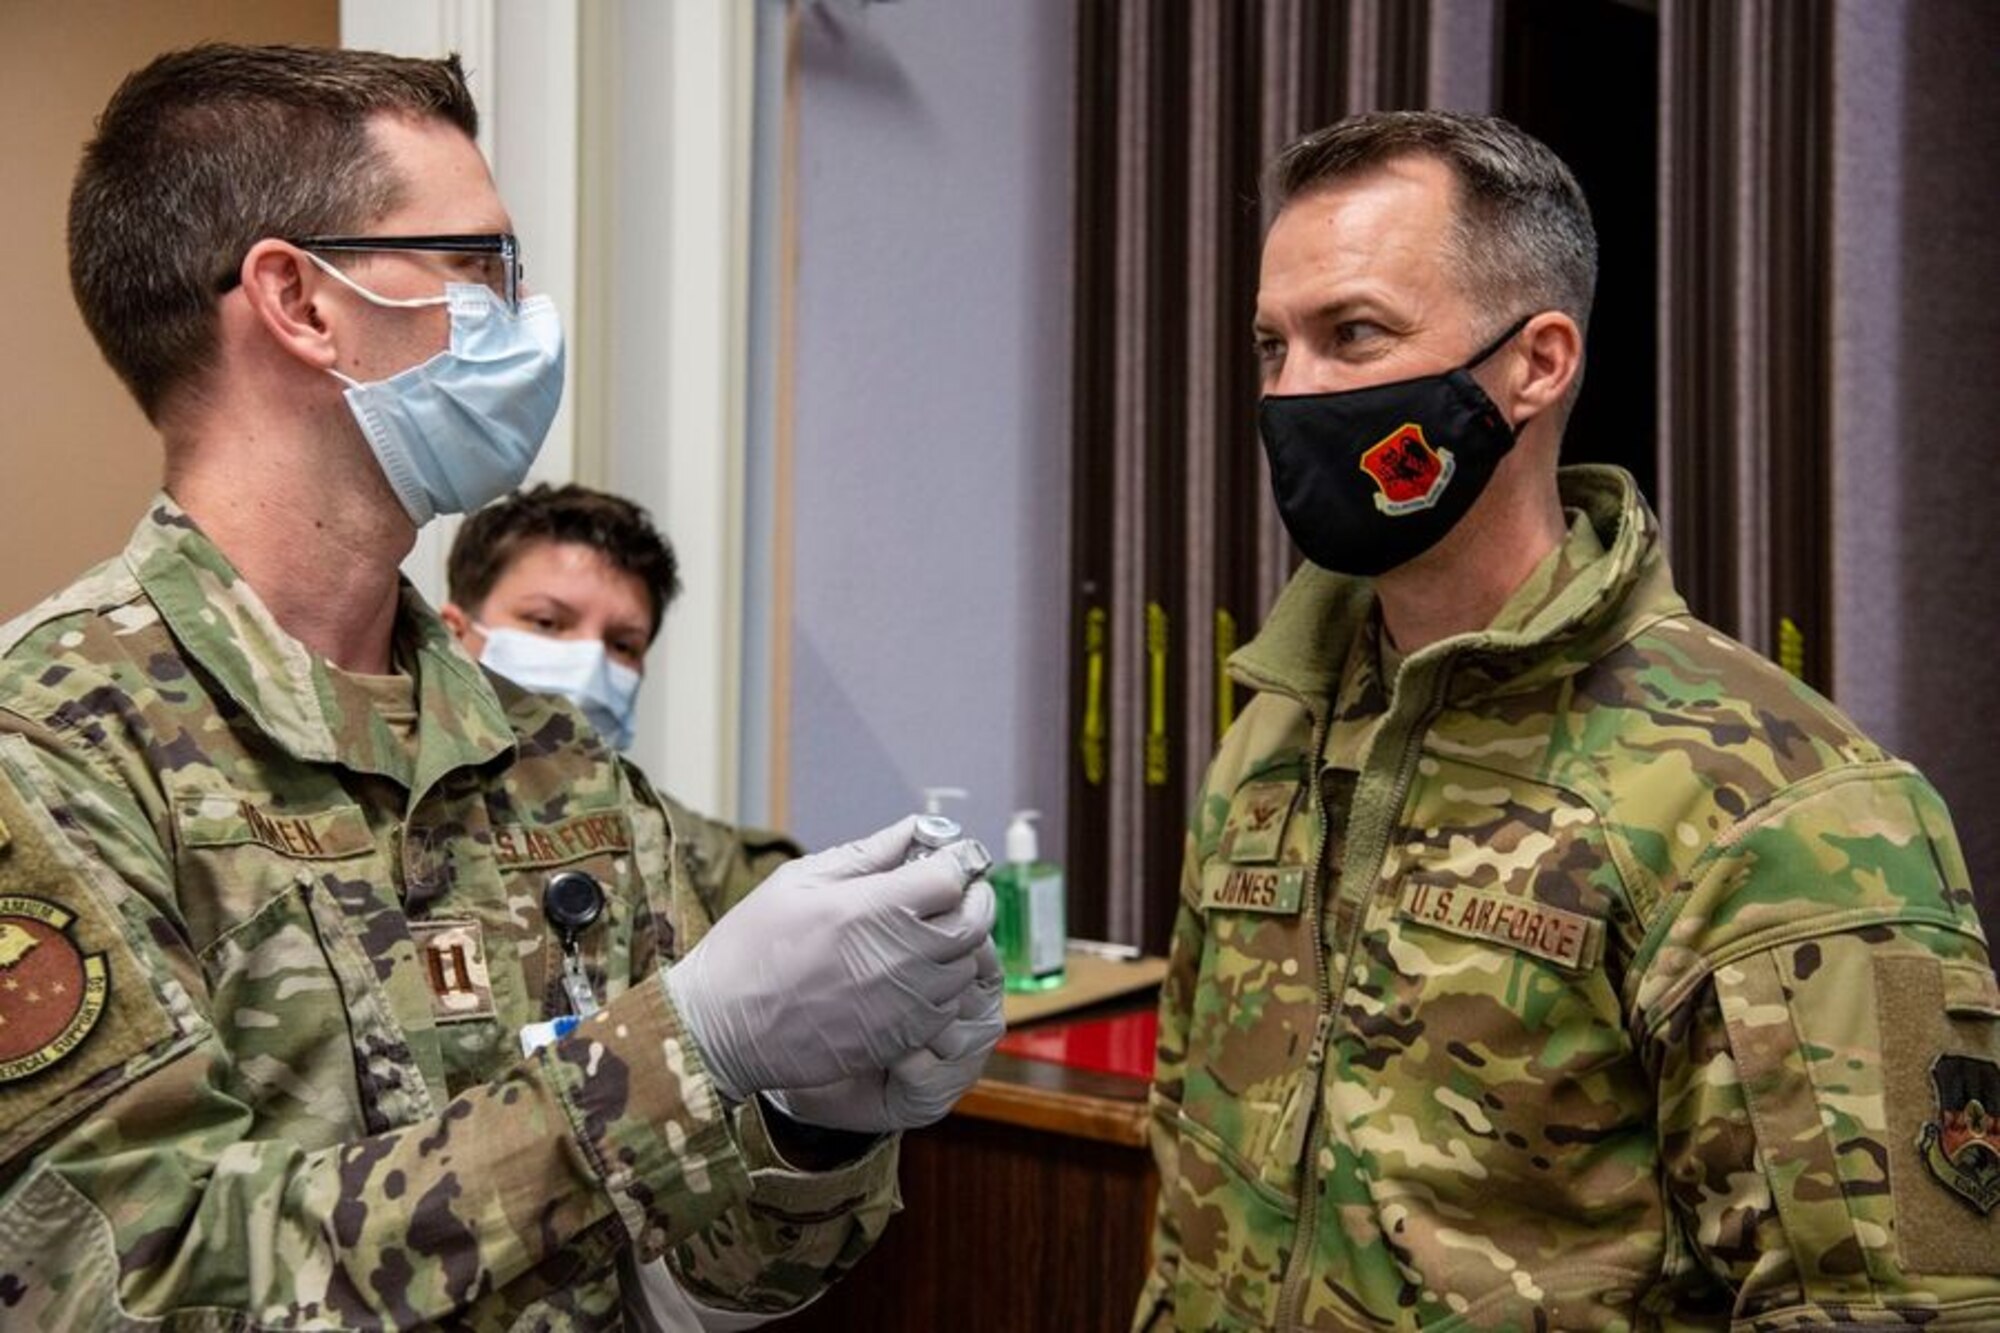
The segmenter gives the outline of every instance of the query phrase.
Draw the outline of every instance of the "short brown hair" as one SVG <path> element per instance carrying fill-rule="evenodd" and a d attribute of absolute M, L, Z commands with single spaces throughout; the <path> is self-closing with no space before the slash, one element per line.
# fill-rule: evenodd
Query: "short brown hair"
<path fill-rule="evenodd" d="M 646 509 L 619 496 L 573 484 L 551 486 L 543 482 L 503 498 L 467 517 L 454 540 L 446 565 L 450 600 L 475 615 L 502 575 L 527 546 L 540 542 L 580 544 L 594 549 L 615 568 L 638 577 L 647 589 L 653 614 L 648 643 L 657 639 L 667 608 L 680 592 L 677 559 L 669 541 L 655 528 Z"/>
<path fill-rule="evenodd" d="M 369 117 L 384 112 L 443 119 L 474 138 L 478 115 L 456 56 L 432 61 L 343 49 L 210 44 L 165 54 L 126 78 L 112 96 L 87 147 L 71 193 L 68 229 L 71 283 L 83 317 L 108 361 L 153 421 L 170 391 L 206 370 L 215 355 L 215 302 L 258 239 L 355 232 L 398 205 L 404 187 L 368 133 Z"/>
<path fill-rule="evenodd" d="M 1486 309 L 1496 327 L 1541 308 L 1559 310 L 1587 329 L 1596 279 L 1598 246 L 1588 204 L 1570 169 L 1546 145 L 1502 118 L 1441 111 L 1386 111 L 1356 115 L 1301 137 L 1280 151 L 1271 166 L 1269 195 L 1278 208 L 1329 183 L 1407 156 L 1430 156 L 1448 165 L 1458 185 L 1450 261 L 1466 294 Z"/>

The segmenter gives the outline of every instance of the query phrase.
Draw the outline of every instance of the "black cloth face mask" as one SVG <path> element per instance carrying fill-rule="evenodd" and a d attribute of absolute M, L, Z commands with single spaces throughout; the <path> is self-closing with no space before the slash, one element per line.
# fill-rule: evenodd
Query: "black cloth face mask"
<path fill-rule="evenodd" d="M 1522 318 L 1463 365 L 1448 372 L 1336 393 L 1264 396 L 1259 405 L 1259 429 L 1270 464 L 1274 494 L 1283 524 L 1306 557 L 1321 568 L 1371 578 L 1421 555 L 1443 538 L 1475 503 L 1517 438 L 1498 408 L 1470 373 L 1520 332 L 1531 316 Z"/>

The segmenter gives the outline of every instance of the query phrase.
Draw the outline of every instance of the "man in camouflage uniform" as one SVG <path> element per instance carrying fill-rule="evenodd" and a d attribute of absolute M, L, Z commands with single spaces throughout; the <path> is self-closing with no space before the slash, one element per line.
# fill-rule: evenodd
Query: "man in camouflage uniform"
<path fill-rule="evenodd" d="M 1265 395 L 1259 414 L 1282 515 L 1309 558 L 1231 670 L 1258 694 L 1223 741 L 1193 815 L 1163 1016 L 1152 1116 L 1162 1186 L 1153 1260 L 1135 1328 L 1528 1331 L 1840 1328 L 2000 1329 L 2000 1000 L 1947 811 L 1922 776 L 1866 739 L 1829 703 L 1691 616 L 1672 588 L 1655 521 L 1620 470 L 1555 467 L 1595 275 L 1595 238 L 1577 185 L 1548 149 L 1500 121 L 1430 112 L 1359 116 L 1299 141 L 1279 157 L 1256 316 Z"/>
<path fill-rule="evenodd" d="M 122 554 L 0 632 L 0 1326 L 60 1333 L 103 1328 L 746 1328 L 795 1307 L 857 1261 L 895 1209 L 896 1130 L 941 1116 L 998 1036 L 998 974 L 977 850 L 963 847 L 902 867 L 912 822 L 784 868 L 721 917 L 677 868 L 670 820 L 569 704 L 484 675 L 394 570 L 430 511 L 475 504 L 517 482 L 551 415 L 562 368 L 551 308 L 525 299 L 458 65 L 359 52 L 209 47 L 163 57 L 126 81 L 101 120 L 71 203 L 72 276 L 92 332 L 165 439 L 168 481 Z M 447 430 L 424 425 L 438 393 L 456 394 Z"/>
<path fill-rule="evenodd" d="M 641 506 L 616 495 L 575 484 L 537 484 L 510 495 L 471 514 L 454 536 L 447 562 L 448 598 L 439 613 L 468 653 L 524 686 L 558 692 L 574 701 L 622 751 L 630 742 L 631 714 L 649 650 L 659 639 L 665 614 L 681 590 L 676 553 Z M 708 817 L 661 793 L 674 829 L 677 856 L 706 902 L 731 904 L 801 849 L 782 832 L 734 826 Z"/>

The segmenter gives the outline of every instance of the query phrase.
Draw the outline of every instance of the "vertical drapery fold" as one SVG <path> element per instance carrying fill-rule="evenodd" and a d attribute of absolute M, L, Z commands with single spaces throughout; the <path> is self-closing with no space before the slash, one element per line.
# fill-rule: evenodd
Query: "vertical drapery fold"
<path fill-rule="evenodd" d="M 1830 499 L 1830 18 L 1818 0 L 1664 0 L 1662 11 L 1660 342 L 1662 508 L 1680 585 L 1697 613 L 1827 690 L 1831 676 Z"/>
<path fill-rule="evenodd" d="M 1072 303 L 1071 560 L 1072 589 L 1069 658 L 1066 854 L 1071 884 L 1071 930 L 1086 935 L 1107 935 L 1108 900 L 1103 887 L 1109 883 L 1111 651 L 1109 619 L 1114 541 L 1112 448 L 1113 398 L 1109 391 L 1116 362 L 1114 306 L 1104 294 L 1116 261 L 1116 175 L 1119 7 L 1108 3 L 1079 4 L 1076 36 L 1074 234 L 1076 296 Z"/>
<path fill-rule="evenodd" d="M 1262 165 L 1288 140 L 1353 110 L 1425 104 L 1432 22 L 1428 0 L 1085 0 L 1078 13 L 1076 274 L 1069 813 L 1068 842 L 1075 930 L 1162 949 L 1171 926 L 1185 825 L 1203 765 L 1238 703 L 1221 663 L 1252 632 L 1298 562 L 1272 502 L 1253 420 L 1258 377 L 1250 337 L 1262 234 L 1269 217 L 1259 192 Z"/>

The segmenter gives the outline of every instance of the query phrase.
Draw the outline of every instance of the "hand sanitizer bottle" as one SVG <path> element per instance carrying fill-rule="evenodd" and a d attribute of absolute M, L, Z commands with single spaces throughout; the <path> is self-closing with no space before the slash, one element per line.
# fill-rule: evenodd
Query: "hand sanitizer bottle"
<path fill-rule="evenodd" d="M 994 932 L 1007 990 L 1019 992 L 1042 991 L 1062 984 L 1065 977 L 1066 905 L 1064 875 L 1058 866 L 1040 860 L 1035 824 L 1039 811 L 1015 812 L 1007 828 L 1004 841 L 1005 863 L 990 875 L 997 899 L 997 919 Z"/>

